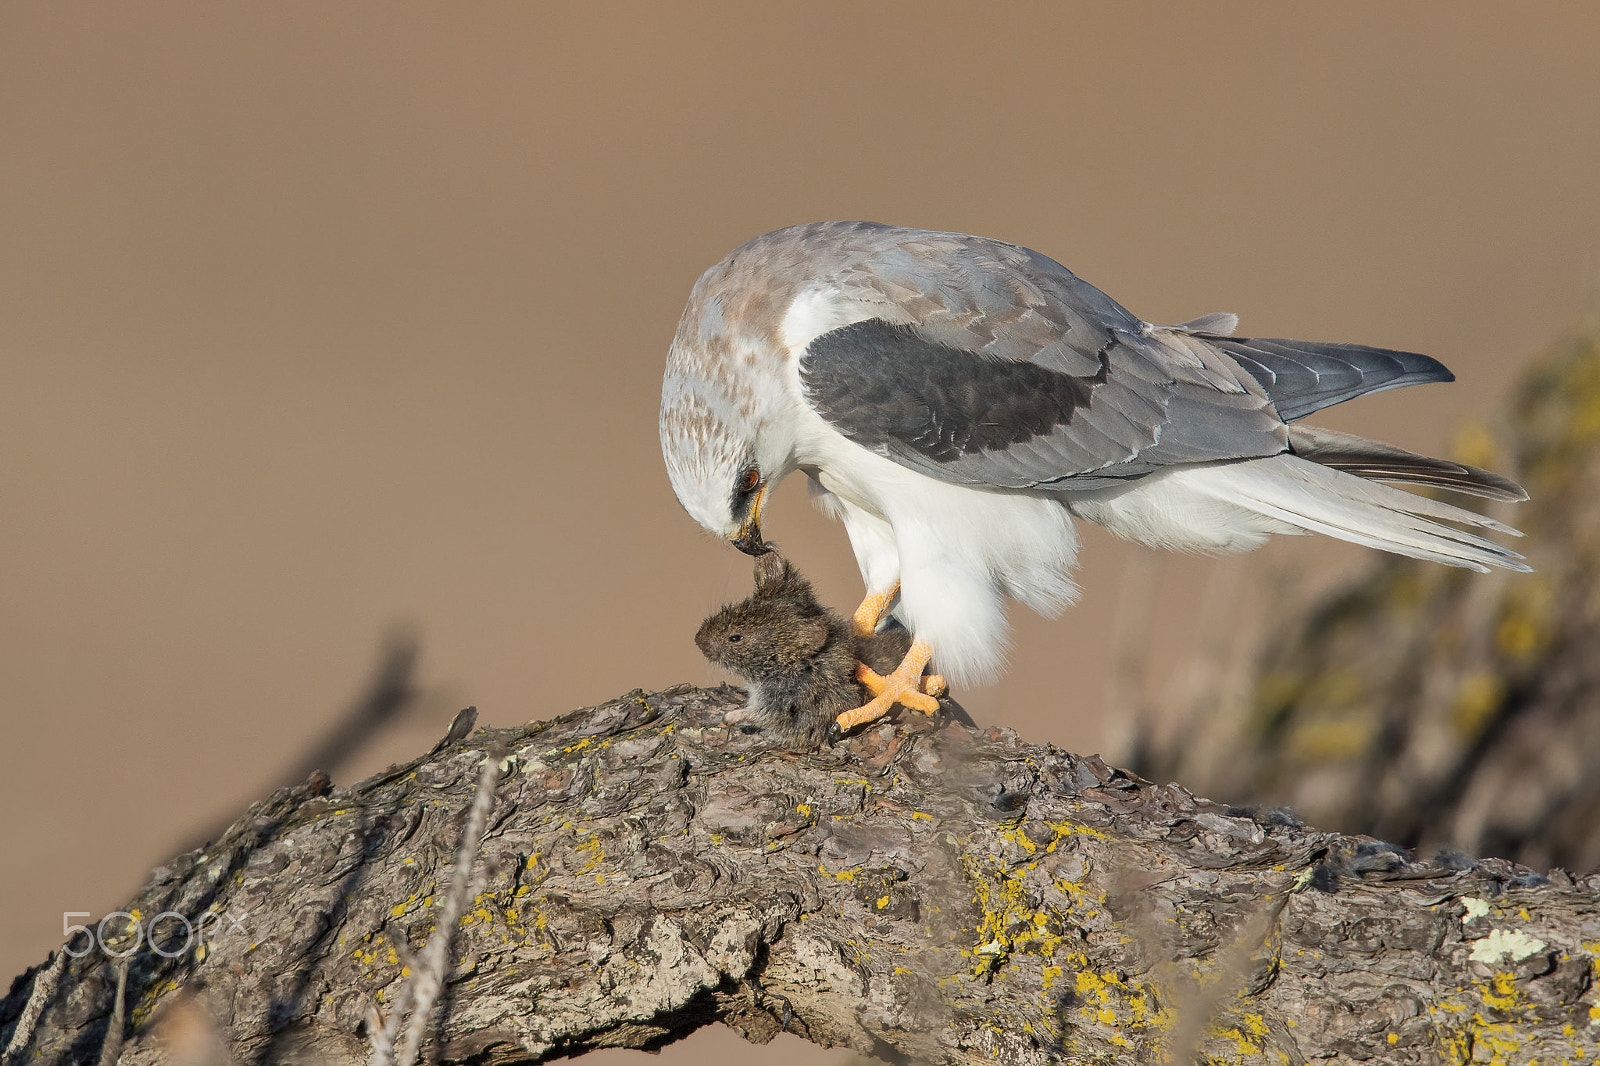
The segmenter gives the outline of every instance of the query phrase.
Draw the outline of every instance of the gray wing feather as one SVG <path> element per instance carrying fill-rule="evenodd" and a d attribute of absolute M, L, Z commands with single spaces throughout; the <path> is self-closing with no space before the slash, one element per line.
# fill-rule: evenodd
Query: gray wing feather
<path fill-rule="evenodd" d="M 1091 374 L 1070 375 L 1026 360 L 1007 360 L 930 341 L 918 328 L 872 319 L 842 327 L 814 340 L 799 363 L 806 398 L 821 415 L 852 440 L 935 477 L 962 484 L 1071 491 L 1141 476 L 1165 465 L 1276 454 L 1286 449 L 1285 430 L 1261 390 L 1236 386 L 1225 392 L 1189 373 L 1164 372 L 1157 361 L 1163 354 L 1140 336 L 1116 332 L 1094 356 L 1098 368 Z"/>
<path fill-rule="evenodd" d="M 1259 458 L 1287 451 L 1287 422 L 1345 398 L 1416 382 L 1450 380 L 1449 371 L 1429 357 L 1362 346 L 1229 337 L 1236 316 L 1217 313 L 1171 327 L 1151 326 L 1050 258 L 1024 248 L 974 236 L 854 225 L 837 231 L 860 252 L 829 279 L 845 299 L 874 309 L 878 317 L 839 328 L 813 340 L 799 361 L 807 402 L 846 436 L 911 468 L 954 483 L 1070 493 L 1140 477 L 1166 465 Z"/>
<path fill-rule="evenodd" d="M 880 310 L 880 316 L 826 333 L 812 341 L 799 363 L 806 398 L 821 415 L 851 439 L 914 469 L 954 483 L 1071 492 L 1139 477 L 1167 464 L 1275 455 L 1288 447 L 1285 429 L 1261 386 L 1204 337 L 1149 325 L 1054 261 L 1027 249 L 966 235 L 927 233 L 908 240 L 899 238 L 835 280 L 845 297 Z M 1231 324 L 1231 316 L 1209 316 L 1195 322 L 1219 329 Z"/>
<path fill-rule="evenodd" d="M 1282 418 L 1290 423 L 1315 411 L 1358 396 L 1417 383 L 1454 381 L 1454 375 L 1439 362 L 1423 354 L 1348 344 L 1306 342 L 1266 338 L 1253 339 L 1209 337 L 1210 342 L 1224 351 L 1262 385 Z"/>

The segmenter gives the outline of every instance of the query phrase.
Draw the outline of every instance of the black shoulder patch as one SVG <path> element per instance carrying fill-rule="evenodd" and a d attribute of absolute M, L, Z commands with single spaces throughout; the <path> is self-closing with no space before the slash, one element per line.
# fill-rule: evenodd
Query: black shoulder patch
<path fill-rule="evenodd" d="M 1089 376 L 1071 376 L 1032 363 L 992 358 L 977 352 L 931 343 L 911 328 L 872 318 L 836 329 L 815 339 L 800 360 L 800 375 L 808 400 L 823 417 L 856 443 L 872 448 L 895 442 L 941 464 L 977 453 L 999 451 L 1047 434 L 1071 421 L 1075 412 L 1088 407 L 1095 387 L 1105 382 L 1109 371 L 1108 349 L 1100 351 L 1098 372 Z"/>

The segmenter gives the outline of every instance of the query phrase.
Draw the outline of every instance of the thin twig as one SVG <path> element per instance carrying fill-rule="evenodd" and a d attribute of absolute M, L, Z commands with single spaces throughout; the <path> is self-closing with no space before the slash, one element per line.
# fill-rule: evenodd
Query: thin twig
<path fill-rule="evenodd" d="M 161 1048 L 164 1055 L 163 1066 L 235 1066 L 227 1044 L 209 1008 L 195 995 L 185 990 L 174 999 L 163 1004 L 154 1022 L 151 1042 Z M 267 1062 L 281 1061 L 268 1055 Z"/>
<path fill-rule="evenodd" d="M 1299 891 L 1300 887 L 1286 886 L 1273 895 L 1267 895 L 1259 908 L 1239 923 L 1232 941 L 1215 954 L 1213 967 L 1205 975 L 1198 974 L 1176 994 L 1173 1005 L 1174 1024 L 1168 1038 L 1164 1062 L 1167 1066 L 1200 1061 L 1199 1051 L 1206 1028 L 1217 1020 L 1225 1002 L 1242 993 L 1249 995 L 1261 990 L 1245 988 L 1255 968 L 1257 951 L 1268 945 L 1279 920 L 1292 894 Z"/>
<path fill-rule="evenodd" d="M 386 1018 L 381 1035 L 381 1042 L 387 1049 L 388 1060 L 379 1060 L 378 1055 L 380 1037 L 374 1037 L 374 1055 L 371 1066 L 389 1066 L 393 1062 L 395 1041 L 399 1038 L 399 1030 L 411 1001 L 411 995 L 417 979 L 413 976 L 404 981 L 397 993 Z M 416 974 L 418 969 L 412 968 L 412 975 Z"/>
<path fill-rule="evenodd" d="M 54 995 L 65 966 L 68 955 L 63 946 L 62 950 L 57 951 L 49 966 L 36 976 L 27 1002 L 14 1030 L 5 1052 L 4 1061 L 7 1066 L 18 1060 L 31 1042 L 40 1016 Z"/>
<path fill-rule="evenodd" d="M 498 747 L 486 753 L 478 785 L 468 816 L 452 874 L 450 889 L 442 904 L 435 929 L 423 951 L 418 969 L 413 976 L 411 989 L 412 1009 L 396 1061 L 399 1066 L 414 1066 L 423 1040 L 428 1031 L 448 966 L 457 922 L 464 909 L 472 881 L 472 869 L 494 799 L 494 791 L 504 754 Z"/>
<path fill-rule="evenodd" d="M 101 1050 L 98 1066 L 115 1066 L 121 1054 L 123 1044 L 126 1021 L 126 993 L 129 971 L 129 959 L 123 956 L 117 963 L 117 981 L 113 1012 Z"/>
<path fill-rule="evenodd" d="M 281 782 L 286 785 L 298 784 L 316 770 L 334 772 L 354 754 L 370 743 L 375 735 L 394 721 L 417 700 L 418 690 L 414 680 L 418 655 L 418 640 L 406 627 L 395 627 L 384 637 L 378 666 L 365 691 L 301 759 L 299 763 L 282 775 Z"/>
<path fill-rule="evenodd" d="M 416 703 L 420 693 L 413 679 L 419 650 L 416 638 L 403 628 L 394 630 L 384 638 L 378 666 L 362 695 L 337 719 L 328 733 L 321 738 L 294 764 L 279 777 L 284 786 L 298 785 L 319 771 L 332 774 Z M 178 850 L 190 850 L 219 839 L 233 822 L 231 815 L 193 833 Z"/>
<path fill-rule="evenodd" d="M 393 1066 L 394 1062 L 393 1036 L 389 1029 L 388 1025 L 375 1003 L 368 1002 L 366 1016 L 366 1027 L 372 1046 L 369 1066 Z M 395 1010 L 392 1016 L 399 1017 L 399 1011 Z"/>
<path fill-rule="evenodd" d="M 396 993 L 386 1018 L 372 1004 L 371 1011 L 377 1014 L 382 1024 L 382 1033 L 375 1037 L 371 1066 L 393 1066 L 395 1059 L 395 1045 L 400 1036 L 400 1028 L 412 1003 L 417 981 L 416 974 L 420 973 L 423 967 L 419 957 L 412 953 L 403 939 L 397 939 L 391 944 L 401 959 L 402 972 L 412 975 L 402 983 Z M 468 710 L 475 720 L 476 714 L 475 709 L 470 708 L 457 715 L 457 723 Z M 450 732 L 455 732 L 454 722 Z"/>

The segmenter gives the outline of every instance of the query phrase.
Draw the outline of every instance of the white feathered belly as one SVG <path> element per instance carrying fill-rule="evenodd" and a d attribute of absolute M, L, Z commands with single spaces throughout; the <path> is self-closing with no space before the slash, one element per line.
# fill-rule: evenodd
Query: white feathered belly
<path fill-rule="evenodd" d="M 1074 600 L 1079 590 L 1070 575 L 1080 544 L 1068 510 L 1055 500 L 949 485 L 908 469 L 852 443 L 830 430 L 810 437 L 800 455 L 802 467 L 828 494 L 819 502 L 845 522 L 869 592 L 886 588 L 900 580 L 900 600 L 894 614 L 935 652 L 934 667 L 960 685 L 991 680 L 1002 668 L 1009 641 L 1005 599 L 1011 597 L 1044 614 L 1055 614 Z"/>

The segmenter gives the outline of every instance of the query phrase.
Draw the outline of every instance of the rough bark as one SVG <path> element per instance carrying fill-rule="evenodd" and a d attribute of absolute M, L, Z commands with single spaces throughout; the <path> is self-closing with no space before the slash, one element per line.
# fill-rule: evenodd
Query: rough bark
<path fill-rule="evenodd" d="M 1536 361 L 1512 395 L 1499 442 L 1480 430 L 1462 433 L 1462 461 L 1512 469 L 1527 486 L 1532 501 L 1496 513 L 1529 533 L 1524 547 L 1537 573 L 1480 575 L 1392 557 L 1374 560 L 1373 569 L 1317 606 L 1266 651 L 1249 706 L 1208 708 L 1174 743 L 1135 756 L 1139 771 L 1180 780 L 1204 792 L 1226 788 L 1236 801 L 1292 805 L 1316 824 L 1378 836 L 1417 848 L 1447 847 L 1587 871 L 1600 862 L 1600 658 L 1600 329 L 1571 336 Z"/>
<path fill-rule="evenodd" d="M 1594 1052 L 1600 885 L 1493 861 L 1416 862 L 1385 843 L 1304 829 L 1273 813 L 1236 811 L 1002 731 L 888 722 L 820 755 L 769 752 L 720 724 L 739 690 L 682 688 L 617 700 L 519 730 L 479 731 L 347 789 L 330 790 L 323 776 L 262 801 L 215 843 L 162 866 L 126 909 L 147 924 L 160 912 L 215 916 L 204 945 L 183 950 L 180 924 L 170 918 L 129 962 L 123 1064 L 172 1061 L 162 1046 L 198 1014 L 209 1016 L 236 1062 L 365 1062 L 361 1025 L 369 1001 L 391 1002 L 432 925 L 481 764 L 496 743 L 508 751 L 481 849 L 480 884 L 462 919 L 432 1054 L 443 1063 L 533 1063 L 607 1046 L 657 1047 L 715 1019 L 762 1043 L 785 1028 L 819 1044 L 926 1062 L 1301 1062 L 1325 1057 L 1392 1062 L 1575 1062 Z M 116 966 L 98 950 L 70 962 L 41 1014 L 24 1062 L 96 1060 L 115 1008 Z M 44 965 L 19 978 L 0 1008 L 0 1047 L 9 1041 Z"/>

